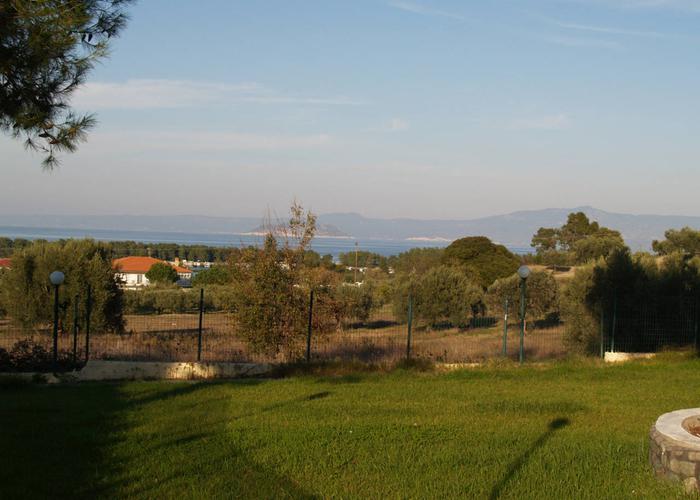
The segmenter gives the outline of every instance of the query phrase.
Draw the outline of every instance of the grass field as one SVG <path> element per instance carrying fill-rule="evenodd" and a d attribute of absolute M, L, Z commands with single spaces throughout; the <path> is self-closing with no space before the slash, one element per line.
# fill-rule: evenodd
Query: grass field
<path fill-rule="evenodd" d="M 406 371 L 297 376 L 281 379 L 201 383 L 142 382 L 48 386 L 0 386 L 0 498 L 76 497 L 201 498 L 343 497 L 387 498 L 686 498 L 678 486 L 654 479 L 647 461 L 647 433 L 660 413 L 680 408 L 700 406 L 700 361 L 682 358 L 659 360 L 620 366 L 603 366 L 587 361 L 520 367 L 505 365 L 448 373 Z"/>

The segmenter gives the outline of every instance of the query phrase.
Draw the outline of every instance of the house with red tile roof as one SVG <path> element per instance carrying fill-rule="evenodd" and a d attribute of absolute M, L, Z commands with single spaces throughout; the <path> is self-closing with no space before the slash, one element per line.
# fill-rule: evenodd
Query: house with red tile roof
<path fill-rule="evenodd" d="M 11 259 L 9 258 L 0 258 L 0 269 L 6 268 L 8 269 L 12 267 L 11 264 Z"/>
<path fill-rule="evenodd" d="M 128 288 L 146 286 L 150 283 L 145 275 L 151 268 L 154 264 L 161 263 L 167 264 L 174 268 L 178 275 L 179 281 L 186 282 L 192 278 L 192 271 L 176 264 L 166 262 L 155 258 L 139 256 L 130 256 L 113 260 L 112 266 L 123 285 Z"/>

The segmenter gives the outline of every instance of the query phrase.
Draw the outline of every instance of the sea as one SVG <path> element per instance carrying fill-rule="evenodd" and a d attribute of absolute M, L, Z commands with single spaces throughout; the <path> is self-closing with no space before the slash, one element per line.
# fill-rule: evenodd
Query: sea
<path fill-rule="evenodd" d="M 0 237 L 32 239 L 44 239 L 50 241 L 75 238 L 90 238 L 101 241 L 133 241 L 145 243 L 172 243 L 186 245 L 203 245 L 215 247 L 237 247 L 258 246 L 263 243 L 264 236 L 247 234 L 192 233 L 125 230 L 53 228 L 7 226 L 0 226 Z M 451 242 L 444 240 L 403 240 L 321 237 L 315 237 L 310 247 L 321 255 L 330 254 L 337 260 L 340 253 L 350 252 L 356 249 L 372 252 L 385 256 L 397 255 L 413 248 L 444 248 Z M 508 247 L 515 254 L 526 254 L 530 249 L 523 247 Z"/>

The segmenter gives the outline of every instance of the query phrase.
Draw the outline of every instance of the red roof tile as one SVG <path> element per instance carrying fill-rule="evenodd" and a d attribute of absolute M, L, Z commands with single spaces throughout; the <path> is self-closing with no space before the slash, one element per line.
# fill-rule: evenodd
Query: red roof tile
<path fill-rule="evenodd" d="M 171 265 L 179 274 L 186 273 L 191 273 L 191 270 L 183 267 L 173 265 L 161 260 L 149 257 L 134 256 L 130 256 L 113 260 L 112 265 L 113 269 L 123 273 L 132 273 L 143 274 L 147 273 L 154 264 L 159 263 L 165 263 Z"/>

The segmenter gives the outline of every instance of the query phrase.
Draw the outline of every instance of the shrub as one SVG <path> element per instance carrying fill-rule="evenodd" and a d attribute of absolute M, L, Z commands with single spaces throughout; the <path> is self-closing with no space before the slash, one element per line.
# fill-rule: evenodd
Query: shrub
<path fill-rule="evenodd" d="M 526 316 L 532 319 L 541 319 L 550 314 L 559 312 L 559 288 L 557 282 L 550 273 L 543 271 L 531 272 L 531 276 L 527 279 Z M 497 280 L 488 288 L 485 299 L 488 309 L 494 314 L 502 315 L 504 311 L 504 303 L 507 298 L 509 302 L 509 310 L 514 313 L 520 310 L 520 277 L 515 274 L 508 277 Z"/>
<path fill-rule="evenodd" d="M 598 351 L 600 347 L 600 332 L 599 323 L 600 313 L 595 314 L 588 304 L 588 298 L 593 286 L 593 265 L 576 268 L 574 277 L 569 282 L 562 294 L 560 305 L 561 315 L 566 327 L 565 333 L 567 341 L 571 348 L 582 353 L 592 354 Z"/>
<path fill-rule="evenodd" d="M 172 284 L 178 280 L 178 275 L 176 270 L 170 265 L 164 262 L 159 262 L 152 265 L 148 272 L 145 273 L 145 277 L 153 284 Z"/>
<path fill-rule="evenodd" d="M 375 288 L 372 282 L 366 282 L 360 285 L 350 285 L 343 283 L 336 288 L 336 297 L 342 308 L 342 312 L 344 316 L 357 319 L 362 322 L 366 322 L 369 318 L 376 305 L 375 296 Z"/>
<path fill-rule="evenodd" d="M 469 318 L 480 313 L 481 309 L 483 293 L 480 288 L 472 282 L 463 270 L 447 266 L 438 266 L 430 270 L 420 277 L 412 275 L 402 275 L 397 278 L 394 294 L 393 306 L 396 317 L 404 322 L 407 318 L 408 304 L 408 297 L 412 297 L 414 318 L 426 321 L 430 327 L 438 327 L 446 325 L 465 326 L 469 325 Z"/>
<path fill-rule="evenodd" d="M 495 244 L 485 237 L 468 237 L 454 241 L 444 250 L 443 263 L 449 265 L 457 265 L 463 268 L 465 272 L 471 276 L 475 283 L 485 289 L 497 279 L 512 275 L 519 268 L 520 260 L 502 245 Z"/>

